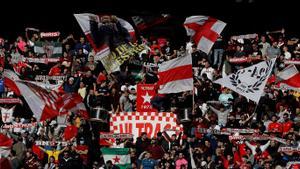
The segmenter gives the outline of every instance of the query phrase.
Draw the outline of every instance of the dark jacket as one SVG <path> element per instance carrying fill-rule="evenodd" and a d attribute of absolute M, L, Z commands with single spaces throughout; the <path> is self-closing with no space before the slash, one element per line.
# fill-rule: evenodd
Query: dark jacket
<path fill-rule="evenodd" d="M 70 157 L 68 159 L 62 158 L 59 163 L 59 168 L 62 169 L 71 169 L 76 168 L 74 165 L 73 159 Z"/>

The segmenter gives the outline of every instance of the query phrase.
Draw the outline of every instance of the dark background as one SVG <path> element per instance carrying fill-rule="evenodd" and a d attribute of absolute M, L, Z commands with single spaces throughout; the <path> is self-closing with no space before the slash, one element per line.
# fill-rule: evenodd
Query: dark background
<path fill-rule="evenodd" d="M 80 34 L 81 30 L 77 22 L 73 16 L 74 13 L 96 13 L 94 14 L 107 13 L 114 14 L 125 19 L 130 16 L 135 15 L 155 15 L 163 13 L 169 13 L 174 17 L 165 24 L 159 26 L 155 32 L 163 34 L 168 34 L 176 39 L 180 39 L 185 38 L 185 31 L 182 25 L 185 17 L 193 15 L 206 15 L 214 17 L 228 23 L 223 32 L 225 36 L 260 32 L 278 30 L 284 27 L 288 36 L 292 35 L 299 36 L 299 8 L 296 0 L 275 1 L 263 0 L 200 0 L 196 1 L 178 0 L 169 1 L 159 0 L 146 0 L 134 1 L 126 0 L 118 1 L 100 0 L 62 1 L 55 0 L 41 1 L 7 1 L 1 2 L 0 19 L 0 36 L 11 40 L 15 39 L 17 35 L 24 34 L 25 27 L 34 27 L 46 32 L 49 31 L 60 31 L 67 34 L 71 33 Z"/>

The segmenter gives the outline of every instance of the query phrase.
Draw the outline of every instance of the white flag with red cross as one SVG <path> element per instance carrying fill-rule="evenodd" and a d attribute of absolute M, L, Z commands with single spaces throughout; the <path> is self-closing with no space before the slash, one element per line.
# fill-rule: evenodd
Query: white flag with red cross
<path fill-rule="evenodd" d="M 13 107 L 9 108 L 0 107 L 2 119 L 3 123 L 8 123 L 12 122 L 13 118 L 13 114 L 15 107 L 14 105 Z"/>
<path fill-rule="evenodd" d="M 193 40 L 196 44 L 198 49 L 206 53 L 207 54 L 209 53 L 213 45 L 219 36 L 226 25 L 224 22 L 214 18 L 207 16 L 192 16 L 185 19 L 184 26 L 187 32 L 187 35 L 192 37 Z"/>

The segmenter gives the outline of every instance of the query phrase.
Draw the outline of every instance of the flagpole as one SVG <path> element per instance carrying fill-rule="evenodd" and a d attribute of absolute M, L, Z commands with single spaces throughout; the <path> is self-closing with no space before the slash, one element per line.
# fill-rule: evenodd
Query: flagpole
<path fill-rule="evenodd" d="M 195 89 L 194 88 L 195 88 L 193 84 L 193 90 L 192 93 L 193 91 L 192 104 L 192 113 L 194 116 L 195 112 Z"/>
<path fill-rule="evenodd" d="M 258 103 L 256 103 L 256 105 L 252 115 L 254 114 L 253 118 L 252 119 L 252 124 L 254 119 L 256 122 L 257 118 L 257 114 L 255 114 L 258 106 Z"/>

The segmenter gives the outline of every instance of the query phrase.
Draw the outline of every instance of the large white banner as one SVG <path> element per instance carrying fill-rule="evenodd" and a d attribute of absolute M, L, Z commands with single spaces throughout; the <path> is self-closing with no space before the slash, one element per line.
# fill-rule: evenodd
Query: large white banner
<path fill-rule="evenodd" d="M 276 58 L 270 60 L 261 62 L 259 63 L 243 69 L 241 69 L 236 72 L 224 77 L 217 80 L 215 82 L 232 90 L 236 92 L 257 103 L 258 103 L 263 92 L 263 90 L 270 75 L 272 71 L 272 69 L 276 60 Z"/>
<path fill-rule="evenodd" d="M 135 141 L 138 136 L 140 136 L 142 132 L 146 132 L 149 138 L 150 137 L 151 138 L 155 136 L 156 137 L 157 132 L 162 132 L 166 130 L 171 130 L 182 131 L 182 126 L 178 124 L 177 123 L 177 115 L 173 113 L 169 112 L 122 112 L 118 114 L 112 114 L 111 116 L 110 127 L 110 131 L 113 133 L 118 133 L 123 134 L 127 133 L 129 134 L 133 134 L 134 139 Z"/>

